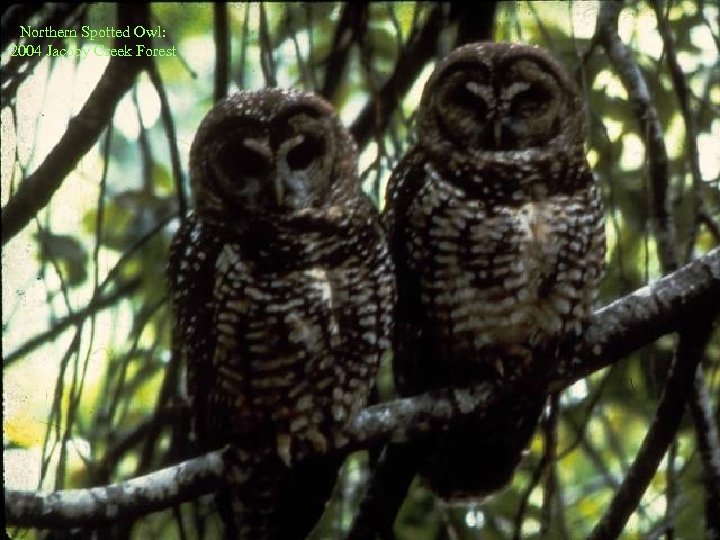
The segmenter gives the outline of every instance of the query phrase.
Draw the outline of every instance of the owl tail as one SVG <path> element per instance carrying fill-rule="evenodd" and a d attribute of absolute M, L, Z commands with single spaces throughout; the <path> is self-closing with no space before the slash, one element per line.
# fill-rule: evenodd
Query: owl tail
<path fill-rule="evenodd" d="M 288 467 L 278 456 L 274 450 L 248 452 L 238 449 L 230 465 L 230 488 L 218 498 L 218 510 L 225 523 L 227 539 L 250 540 L 301 540 L 306 538 L 320 518 L 331 495 L 342 461 L 334 457 L 321 456 L 303 461 Z"/>
<path fill-rule="evenodd" d="M 483 418 L 481 423 L 469 421 L 448 433 L 427 442 L 422 450 L 426 456 L 419 468 L 421 474 L 435 494 L 447 501 L 475 500 L 480 499 L 501 488 L 510 481 L 525 449 L 528 445 L 536 427 L 545 402 L 545 397 L 523 397 Z"/>

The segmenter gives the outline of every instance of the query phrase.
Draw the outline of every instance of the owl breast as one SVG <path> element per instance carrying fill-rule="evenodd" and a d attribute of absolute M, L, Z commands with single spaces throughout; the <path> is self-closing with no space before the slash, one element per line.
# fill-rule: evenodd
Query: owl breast
<path fill-rule="evenodd" d="M 290 461 L 289 445 L 308 444 L 317 451 L 324 451 L 340 440 L 342 429 L 363 404 L 382 352 L 388 348 L 391 305 L 385 303 L 392 295 L 393 280 L 386 247 L 357 241 L 358 236 L 324 231 L 294 234 L 286 243 L 278 237 L 271 240 L 272 250 L 240 239 L 223 244 L 215 263 L 212 316 L 217 335 L 208 385 L 215 390 L 208 405 L 209 431 L 230 433 L 242 440 L 246 434 L 281 433 L 277 443 L 280 456 Z M 368 239 L 378 235 L 375 230 L 366 232 Z"/>
<path fill-rule="evenodd" d="M 418 275 L 421 300 L 430 323 L 445 350 L 439 352 L 447 359 L 467 359 L 469 355 L 482 358 L 482 351 L 489 347 L 527 345 L 545 342 L 575 327 L 588 313 L 582 291 L 582 268 L 568 266 L 567 260 L 577 260 L 587 249 L 586 214 L 588 191 L 585 187 L 569 192 L 549 193 L 540 183 L 507 183 L 512 189 L 496 189 L 483 194 L 483 198 L 474 197 L 472 191 L 447 180 L 432 164 L 425 164 L 425 179 L 408 209 L 408 224 L 416 233 L 407 237 L 405 247 L 413 271 Z M 480 178 L 478 184 L 495 185 L 494 181 Z"/>

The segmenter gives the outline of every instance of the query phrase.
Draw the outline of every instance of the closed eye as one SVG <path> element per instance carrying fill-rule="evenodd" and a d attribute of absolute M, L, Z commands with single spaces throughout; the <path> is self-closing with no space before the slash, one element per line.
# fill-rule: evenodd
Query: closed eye
<path fill-rule="evenodd" d="M 303 141 L 290 150 L 287 155 L 287 161 L 288 167 L 292 170 L 304 170 L 316 159 L 322 156 L 325 151 L 325 144 L 322 138 L 309 135 L 305 135 Z"/>
<path fill-rule="evenodd" d="M 488 111 L 488 106 L 485 100 L 480 96 L 469 88 L 468 85 L 476 83 L 467 83 L 458 85 L 452 90 L 450 98 L 453 104 L 472 112 L 474 116 L 480 116 L 484 117 Z"/>
<path fill-rule="evenodd" d="M 543 113 L 552 97 L 552 94 L 544 88 L 538 85 L 533 85 L 528 88 L 517 93 L 512 99 L 510 109 L 510 114 L 515 117 L 526 118 Z"/>
<path fill-rule="evenodd" d="M 219 166 L 222 170 L 229 178 L 238 177 L 247 177 L 262 178 L 270 174 L 270 164 L 266 156 L 259 152 L 246 146 L 225 145 L 219 152 L 216 158 Z"/>

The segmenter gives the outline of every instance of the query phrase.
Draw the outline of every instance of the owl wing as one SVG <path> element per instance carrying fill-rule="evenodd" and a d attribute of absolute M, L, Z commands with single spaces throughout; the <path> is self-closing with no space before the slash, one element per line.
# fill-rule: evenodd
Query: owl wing
<path fill-rule="evenodd" d="M 420 300 L 421 294 L 418 274 L 409 265 L 409 257 L 407 252 L 408 234 L 411 229 L 408 222 L 408 210 L 418 190 L 427 181 L 422 153 L 413 148 L 405 156 L 394 170 L 388 184 L 386 205 L 383 216 L 384 223 L 388 236 L 388 245 L 394 260 L 397 279 L 397 298 L 394 335 L 393 340 L 393 371 L 396 385 L 401 395 L 414 395 L 427 389 L 429 381 L 435 380 L 432 372 L 434 364 L 434 346 L 430 338 L 428 321 Z"/>
<path fill-rule="evenodd" d="M 213 278 L 214 266 L 222 245 L 221 237 L 202 224 L 195 214 L 191 214 L 181 225 L 174 237 L 170 247 L 167 274 L 174 316 L 173 333 L 174 349 L 185 359 L 187 370 L 187 381 L 186 385 L 195 420 L 195 431 L 203 447 L 207 448 L 215 445 L 215 441 L 207 440 L 209 435 L 204 421 L 207 417 L 207 401 L 201 397 L 209 386 L 212 358 L 216 345 L 216 334 L 212 318 Z"/>

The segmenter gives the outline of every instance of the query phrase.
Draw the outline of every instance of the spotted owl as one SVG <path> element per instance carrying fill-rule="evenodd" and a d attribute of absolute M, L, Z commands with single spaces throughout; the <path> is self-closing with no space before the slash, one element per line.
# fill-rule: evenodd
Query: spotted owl
<path fill-rule="evenodd" d="M 527 45 L 476 42 L 456 49 L 438 64 L 426 85 L 417 114 L 417 141 L 393 172 L 389 182 L 385 218 L 398 277 L 398 300 L 394 346 L 394 368 L 397 387 L 402 395 L 413 395 L 436 387 L 461 386 L 484 382 L 501 385 L 519 374 L 552 365 L 579 340 L 591 311 L 604 268 L 604 227 L 601 197 L 585 156 L 583 99 L 568 74 L 546 51 Z M 435 493 L 446 499 L 478 498 L 496 490 L 509 481 L 533 433 L 544 404 L 543 395 L 519 395 L 482 419 L 470 420 L 446 436 L 425 440 L 419 470 Z"/>
<path fill-rule="evenodd" d="M 169 275 L 176 335 L 187 363 L 187 386 L 199 439 L 206 448 L 231 444 L 233 465 L 230 477 L 228 536 L 243 538 L 304 538 L 321 514 L 342 463 L 329 452 L 344 440 L 345 428 L 367 400 L 381 358 L 390 347 L 395 286 L 393 265 L 376 209 L 360 189 L 355 145 L 328 103 L 311 93 L 267 88 L 257 92 L 240 92 L 218 103 L 204 118 L 191 145 L 190 163 L 194 211 L 181 225 L 171 245 Z M 316 458 L 295 459 L 303 453 L 315 454 Z"/>

